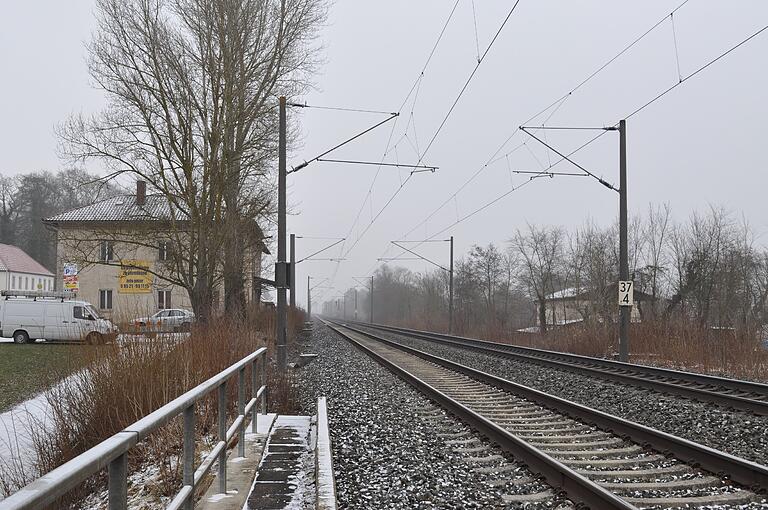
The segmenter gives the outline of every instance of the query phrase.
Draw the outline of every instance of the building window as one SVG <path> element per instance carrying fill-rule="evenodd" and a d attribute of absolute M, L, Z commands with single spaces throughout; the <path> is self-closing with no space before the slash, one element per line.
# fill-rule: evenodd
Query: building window
<path fill-rule="evenodd" d="M 100 245 L 100 261 L 105 262 L 114 261 L 114 243 L 110 241 L 102 241 Z"/>
<path fill-rule="evenodd" d="M 102 310 L 111 310 L 113 307 L 113 293 L 112 289 L 100 289 L 99 292 L 99 308 Z"/>
<path fill-rule="evenodd" d="M 27 277 L 24 278 L 25 281 L 24 286 L 24 290 L 29 290 L 29 278 Z"/>
<path fill-rule="evenodd" d="M 12 276 L 11 283 L 11 290 L 15 290 L 16 288 L 16 276 Z"/>
<path fill-rule="evenodd" d="M 171 243 L 168 241 L 160 241 L 158 245 L 158 261 L 166 261 L 170 260 L 171 247 Z"/>
<path fill-rule="evenodd" d="M 158 293 L 158 309 L 166 309 L 171 308 L 171 290 L 159 290 Z"/>

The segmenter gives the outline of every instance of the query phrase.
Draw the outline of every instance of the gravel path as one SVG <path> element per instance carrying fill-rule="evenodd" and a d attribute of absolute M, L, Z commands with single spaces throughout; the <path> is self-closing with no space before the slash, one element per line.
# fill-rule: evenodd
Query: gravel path
<path fill-rule="evenodd" d="M 421 340 L 417 340 L 388 332 L 374 331 L 374 333 L 425 351 L 487 372 L 633 421 L 763 464 L 768 464 L 768 418 L 689 400 L 652 391 L 595 379 L 570 372 L 521 362 Z"/>
<path fill-rule="evenodd" d="M 561 500 L 538 504 L 504 503 L 503 495 L 538 493 L 548 488 L 523 467 L 516 464 L 497 448 L 489 444 L 395 376 L 318 322 L 307 347 L 321 356 L 299 371 L 301 405 L 305 414 L 314 414 L 317 396 L 327 396 L 339 508 L 381 509 L 570 508 L 569 502 Z"/>

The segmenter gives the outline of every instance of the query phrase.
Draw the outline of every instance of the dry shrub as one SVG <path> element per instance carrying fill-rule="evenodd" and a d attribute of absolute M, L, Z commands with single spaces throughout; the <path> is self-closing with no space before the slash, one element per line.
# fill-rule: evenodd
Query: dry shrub
<path fill-rule="evenodd" d="M 758 332 L 749 328 L 719 329 L 703 327 L 696 322 L 677 317 L 669 320 L 646 321 L 639 323 L 632 323 L 630 327 L 630 358 L 631 362 L 760 381 L 768 381 L 768 351 L 760 344 Z M 457 323 L 455 334 L 470 337 L 503 342 L 521 346 L 552 350 L 597 357 L 614 358 L 618 350 L 618 325 L 610 323 L 575 324 L 550 330 L 547 334 L 503 331 L 500 327 L 493 328 Z M 447 333 L 447 323 L 432 318 L 396 324 L 406 327 Z"/>
<path fill-rule="evenodd" d="M 99 347 L 75 346 L 86 359 L 87 368 L 72 375 L 46 393 L 51 415 L 48 423 L 39 422 L 31 424 L 32 430 L 24 431 L 32 437 L 34 466 L 19 461 L 0 467 L 3 488 L 10 493 L 29 482 L 36 474 L 50 471 L 106 439 L 263 346 L 268 347 L 267 399 L 270 412 L 293 413 L 298 409 L 296 380 L 292 373 L 280 375 L 275 367 L 275 308 L 261 306 L 252 308 L 243 324 L 237 325 L 222 319 L 207 325 L 195 325 L 189 335 L 152 334 L 131 336 L 119 343 Z M 174 495 L 181 488 L 182 420 L 178 416 L 129 452 L 130 472 L 151 468 L 158 474 L 143 483 L 143 492 L 153 494 L 160 502 Z M 217 431 L 217 399 L 215 391 L 196 404 L 197 451 L 209 450 L 215 442 Z M 102 472 L 72 491 L 65 500 L 57 502 L 54 508 L 76 507 L 83 497 L 106 486 L 106 472 Z M 304 312 L 292 309 L 289 313 L 289 353 L 297 351 L 294 341 L 304 324 Z M 237 381 L 235 377 L 227 384 L 229 424 L 237 413 Z M 246 370 L 246 394 L 250 397 L 250 370 Z"/>
<path fill-rule="evenodd" d="M 158 335 L 151 338 L 135 337 L 121 343 L 88 350 L 88 368 L 68 378 L 64 383 L 53 387 L 46 395 L 51 411 L 51 421 L 48 425 L 39 424 L 32 433 L 36 458 L 35 471 L 41 473 L 49 471 L 80 454 L 246 356 L 267 343 L 265 336 L 258 328 L 246 325 L 236 326 L 223 321 L 204 326 L 195 326 L 188 337 L 177 335 Z M 130 467 L 134 470 L 151 463 L 159 468 L 156 485 L 150 489 L 160 498 L 170 496 L 181 487 L 181 469 L 179 461 L 182 450 L 181 421 L 179 416 L 129 452 Z M 201 440 L 216 433 L 217 403 L 214 391 L 210 396 L 198 402 L 196 409 L 197 435 Z M 58 502 L 57 508 L 71 504 L 104 483 L 104 472 L 70 494 L 66 501 Z M 237 382 L 234 377 L 228 385 L 229 415 L 236 415 Z M 246 390 L 250 396 L 250 371 L 246 369 Z M 270 395 L 271 401 L 287 393 L 278 391 Z"/>

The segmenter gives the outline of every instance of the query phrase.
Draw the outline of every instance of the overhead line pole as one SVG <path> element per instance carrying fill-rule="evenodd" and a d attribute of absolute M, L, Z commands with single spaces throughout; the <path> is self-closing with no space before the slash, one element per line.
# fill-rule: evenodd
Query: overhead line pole
<path fill-rule="evenodd" d="M 454 238 L 452 235 L 450 238 L 450 258 L 449 281 L 449 334 L 453 334 L 454 312 L 454 298 L 453 300 L 454 288 L 453 284 L 454 282 Z"/>
<path fill-rule="evenodd" d="M 621 282 L 626 282 L 630 280 L 628 254 L 628 209 L 627 174 L 626 133 L 626 119 L 621 119 L 618 124 L 610 127 L 597 128 L 585 127 L 556 127 L 542 126 L 530 127 L 520 126 L 521 130 L 583 171 L 588 175 L 594 178 L 606 187 L 619 193 L 619 282 L 617 282 L 617 291 L 621 286 Z M 615 131 L 619 131 L 619 184 L 617 188 L 588 170 L 527 130 L 529 129 L 552 130 L 574 129 Z M 629 332 L 631 317 L 632 305 L 623 305 L 619 302 L 619 336 L 618 341 L 619 361 L 629 362 Z"/>
<path fill-rule="evenodd" d="M 374 279 L 374 275 L 370 275 L 369 294 L 369 303 L 370 307 L 369 318 L 369 323 L 373 323 L 373 293 Z M 363 278 L 367 279 L 369 277 L 353 277 L 353 279 L 359 283 Z"/>
<path fill-rule="evenodd" d="M 620 171 L 620 182 L 619 186 L 620 200 L 620 212 L 619 247 L 620 255 L 619 280 L 624 281 L 630 280 L 628 260 L 628 215 L 627 192 L 627 165 L 626 142 L 626 120 L 620 120 L 618 128 L 620 139 L 619 161 Z M 623 362 L 629 362 L 629 330 L 632 306 L 620 306 L 619 343 L 619 360 Z"/>
<path fill-rule="evenodd" d="M 290 276 L 290 305 L 293 310 L 296 306 L 296 292 L 297 288 L 295 276 L 296 276 L 296 272 L 295 267 L 296 263 L 295 254 L 295 240 L 296 236 L 292 233 L 290 236 L 290 270 L 289 268 Z"/>
<path fill-rule="evenodd" d="M 454 311 L 453 288 L 454 260 L 454 238 L 452 235 L 449 239 L 439 240 L 409 241 L 391 241 L 392 244 L 418 257 L 418 260 L 423 260 L 449 273 L 449 298 L 448 302 L 449 314 L 449 334 L 453 333 Z M 433 261 L 406 247 L 399 244 L 405 242 L 416 242 L 420 243 L 429 242 L 450 242 L 450 262 L 449 269 Z M 404 260 L 402 259 L 394 258 L 393 260 Z"/>
<path fill-rule="evenodd" d="M 285 374 L 287 362 L 287 348 L 286 344 L 287 332 L 286 287 L 287 272 L 285 267 L 286 257 L 285 249 L 286 225 L 286 170 L 287 166 L 286 151 L 286 98 L 282 95 L 279 99 L 279 136 L 278 159 L 278 239 L 276 275 L 277 293 L 277 315 L 276 326 L 277 354 L 278 370 L 281 375 Z"/>

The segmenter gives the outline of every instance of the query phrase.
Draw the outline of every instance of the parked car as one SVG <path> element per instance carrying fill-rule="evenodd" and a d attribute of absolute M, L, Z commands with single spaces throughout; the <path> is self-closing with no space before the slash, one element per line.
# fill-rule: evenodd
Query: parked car
<path fill-rule="evenodd" d="M 51 341 L 83 341 L 90 344 L 102 344 L 115 338 L 118 332 L 117 327 L 110 321 L 102 318 L 91 304 L 85 301 L 49 296 L 41 295 L 17 296 L 6 294 L 0 304 L 0 336 L 11 336 L 15 343 L 23 344 L 40 339 Z"/>
<path fill-rule="evenodd" d="M 139 330 L 147 330 L 159 332 L 180 331 L 189 331 L 195 319 L 194 313 L 190 311 L 182 309 L 163 309 L 149 317 L 140 317 L 132 321 L 133 326 Z"/>

